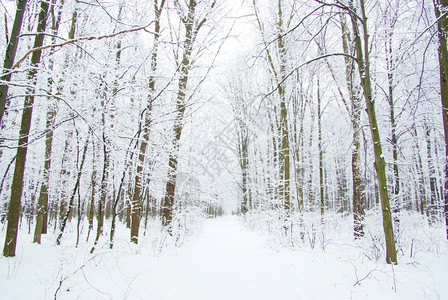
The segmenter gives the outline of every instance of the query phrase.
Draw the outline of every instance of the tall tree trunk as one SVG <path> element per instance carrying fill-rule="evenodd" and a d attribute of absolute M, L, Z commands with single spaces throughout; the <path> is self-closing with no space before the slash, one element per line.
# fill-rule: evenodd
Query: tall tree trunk
<path fill-rule="evenodd" d="M 41 240 L 41 234 L 47 234 L 49 190 L 51 166 L 51 162 L 53 139 L 53 134 L 57 108 L 57 104 L 50 96 L 48 100 L 49 102 L 46 117 L 46 134 L 44 160 L 44 174 L 41 186 L 38 203 L 38 210 L 34 235 L 34 242 L 40 244 Z M 57 0 L 52 0 L 51 11 L 52 19 L 53 19 L 51 28 L 52 34 L 52 44 L 56 44 L 56 37 L 58 33 L 62 15 L 62 10 L 65 0 L 62 0 L 56 17 L 54 13 L 54 7 L 56 6 Z M 77 14 L 75 9 L 72 15 L 71 25 L 69 32 L 69 39 L 73 39 L 75 32 Z M 68 152 L 68 148 L 64 152 L 62 180 L 67 180 L 67 177 L 70 172 L 67 169 L 66 163 Z M 56 87 L 58 96 L 62 94 L 64 76 L 62 76 Z M 50 56 L 49 69 L 53 70 L 54 64 L 54 60 L 52 57 L 56 50 L 55 48 L 51 48 L 49 56 Z M 48 81 L 49 85 L 49 90 L 51 91 L 55 85 L 56 85 L 51 77 Z M 59 206 L 62 213 L 65 209 L 64 201 L 64 197 L 61 197 L 61 202 Z M 68 58 L 67 56 L 64 63 L 63 74 L 69 65 Z M 66 140 L 66 147 L 68 147 L 71 139 L 69 134 Z M 61 214 L 61 219 L 63 218 L 63 214 Z"/>
<path fill-rule="evenodd" d="M 97 170 L 95 161 L 97 148 L 97 147 L 93 138 L 92 141 L 92 164 L 91 183 L 91 187 L 90 204 L 88 210 L 87 208 L 88 228 L 88 233 L 85 241 L 89 241 L 90 234 L 93 229 L 93 223 L 94 217 L 96 192 Z"/>
<path fill-rule="evenodd" d="M 319 78 L 317 83 L 318 87 L 317 96 L 318 130 L 318 141 L 319 163 L 319 182 L 320 204 L 320 208 L 322 223 L 324 219 L 325 207 L 325 198 L 324 175 L 324 168 L 323 161 L 324 155 L 323 151 L 322 130 L 322 116 L 323 112 L 322 107 L 322 103 L 320 87 L 320 81 Z"/>
<path fill-rule="evenodd" d="M 279 78 L 277 79 L 279 83 L 278 92 L 280 99 L 280 131 L 281 135 L 280 166 L 280 184 L 284 210 L 287 218 L 289 217 L 291 205 L 290 200 L 290 159 L 289 136 L 288 113 L 286 102 L 286 94 L 285 87 L 280 82 L 284 81 L 286 74 L 286 46 L 283 38 L 284 34 L 283 29 L 284 25 L 283 16 L 282 0 L 278 0 L 278 44 L 280 65 Z"/>
<path fill-rule="evenodd" d="M 301 86 L 301 82 L 300 82 L 299 90 L 295 93 L 293 105 L 294 109 L 293 113 L 296 117 L 294 119 L 294 132 L 292 136 L 294 140 L 293 143 L 294 147 L 294 151 L 293 155 L 294 159 L 294 171 L 296 190 L 296 195 L 298 208 L 299 212 L 302 212 L 304 205 L 304 169 L 303 163 L 304 157 L 303 153 L 304 151 L 304 118 L 307 102 L 304 98 L 304 93 Z M 301 80 L 298 77 L 297 80 Z"/>
<path fill-rule="evenodd" d="M 68 220 L 72 210 L 74 206 L 74 200 L 79 188 L 81 178 L 86 155 L 89 142 L 89 137 L 88 137 L 84 146 L 84 148 L 81 159 L 80 166 L 78 166 L 78 168 L 77 179 L 71 195 L 68 208 L 64 217 L 61 222 L 61 227 L 60 232 L 57 238 L 56 245 L 60 245 L 63 234 Z M 78 206 L 78 210 L 82 209 Z"/>
<path fill-rule="evenodd" d="M 132 164 L 129 173 L 129 178 L 126 203 L 125 202 L 126 218 L 126 228 L 130 229 L 131 227 L 131 202 L 133 198 L 133 187 L 134 187 L 132 179 L 131 181 L 132 171 Z"/>
<path fill-rule="evenodd" d="M 375 100 L 372 93 L 370 72 L 369 45 L 369 38 L 367 25 L 367 16 L 366 14 L 364 0 L 360 0 L 362 31 L 363 29 L 362 37 L 359 29 L 357 17 L 351 14 L 351 19 L 355 36 L 355 45 L 358 68 L 365 99 L 374 152 L 376 170 L 383 218 L 383 227 L 386 243 L 386 263 L 397 264 L 397 257 L 390 205 L 390 203 L 387 186 L 386 169 L 386 164 L 383 155 L 382 147 L 375 109 Z M 352 1 L 350 1 L 351 9 L 355 10 Z"/>
<path fill-rule="evenodd" d="M 176 187 L 178 160 L 178 155 L 180 146 L 180 142 L 183 128 L 183 120 L 186 107 L 185 98 L 185 94 L 188 82 L 189 68 L 190 63 L 189 58 L 191 54 L 191 50 L 187 48 L 188 49 L 184 56 L 185 58 L 182 63 L 183 65 L 181 69 L 181 77 L 179 81 L 177 102 L 176 109 L 177 113 L 174 126 L 174 148 L 169 158 L 169 170 L 164 199 L 162 207 L 162 222 L 163 226 L 167 227 L 168 231 L 171 232 L 171 228 L 170 226 L 173 219 L 174 200 Z"/>
<path fill-rule="evenodd" d="M 64 149 L 62 157 L 62 163 L 60 177 L 60 182 L 61 182 L 59 194 L 59 225 L 65 216 L 67 209 L 69 198 L 69 191 L 66 187 L 70 185 L 72 174 L 72 169 L 73 165 L 72 163 L 73 147 L 72 143 L 73 143 L 74 128 L 68 128 L 65 137 L 65 142 Z M 73 117 L 72 112 L 70 117 Z M 54 221 L 57 222 L 57 220 Z"/>
<path fill-rule="evenodd" d="M 287 51 L 284 36 L 284 29 L 283 0 L 278 0 L 276 13 L 277 23 L 276 25 L 277 29 L 277 51 L 276 53 L 279 65 L 276 66 L 274 56 L 269 49 L 269 45 L 265 37 L 265 27 L 259 14 L 259 10 L 257 6 L 257 2 L 253 0 L 253 5 L 260 32 L 263 37 L 267 58 L 269 65 L 279 97 L 279 116 L 275 115 L 280 143 L 278 151 L 279 179 L 279 192 L 283 207 L 284 216 L 285 220 L 289 219 L 291 206 L 290 193 L 290 154 L 289 135 L 288 110 L 286 100 L 286 92 L 284 82 L 286 78 L 286 59 Z M 277 106 L 274 106 L 274 113 L 276 113 Z"/>
<path fill-rule="evenodd" d="M 18 0 L 16 10 L 13 26 L 10 38 L 8 43 L 6 49 L 3 67 L 2 74 L 0 78 L 3 83 L 4 84 L 0 84 L 0 123 L 1 123 L 5 110 L 7 102 L 8 90 L 9 86 L 8 83 L 11 79 L 11 67 L 13 66 L 19 42 L 21 29 L 28 0 Z"/>
<path fill-rule="evenodd" d="M 240 150 L 241 151 L 240 156 L 240 166 L 242 173 L 242 200 L 241 211 L 243 214 L 247 212 L 251 209 L 250 204 L 248 184 L 249 174 L 248 165 L 249 161 L 248 152 L 248 137 L 246 136 L 242 136 L 244 137 L 240 137 L 241 141 Z M 244 132 L 243 135 L 245 134 Z"/>
<path fill-rule="evenodd" d="M 352 183 L 353 191 L 352 200 L 354 224 L 354 237 L 357 238 L 362 237 L 364 233 L 365 202 L 366 202 L 364 190 L 365 190 L 364 184 L 361 172 L 361 163 L 360 159 L 361 149 L 361 137 L 360 132 L 361 128 L 360 123 L 362 105 L 358 86 L 354 82 L 354 71 L 355 73 L 354 62 L 345 56 L 345 73 L 346 77 L 345 78 L 350 100 L 353 144 L 351 158 L 352 156 Z M 341 15 L 342 35 L 344 53 L 351 54 L 351 42 L 349 31 L 346 20 L 344 15 Z"/>
<path fill-rule="evenodd" d="M 429 203 L 427 207 L 427 215 L 429 224 L 432 225 L 435 223 L 437 214 L 437 183 L 436 170 L 434 164 L 434 160 L 432 152 L 431 134 L 431 130 L 429 125 L 425 123 L 425 131 L 427 148 L 428 170 L 430 189 L 430 195 L 429 199 L 430 199 Z"/>
<path fill-rule="evenodd" d="M 416 190 L 416 203 L 415 203 L 417 211 L 419 211 L 423 215 L 426 210 L 426 201 L 427 203 L 426 196 L 425 183 L 423 169 L 423 165 L 420 148 L 419 143 L 419 139 L 415 125 L 412 127 L 411 134 L 413 138 L 414 142 L 414 151 L 413 156 L 414 160 L 414 164 L 416 171 L 417 180 L 416 185 L 417 183 Z"/>
<path fill-rule="evenodd" d="M 181 21 L 185 29 L 185 38 L 183 42 L 183 50 L 182 59 L 178 64 L 180 70 L 176 104 L 176 116 L 174 122 L 174 130 L 173 149 L 169 156 L 169 168 L 168 175 L 162 207 L 162 225 L 167 228 L 168 232 L 171 233 L 171 225 L 173 218 L 174 202 L 176 187 L 178 163 L 178 158 L 180 147 L 180 142 L 182 134 L 185 110 L 187 105 L 186 100 L 186 95 L 189 79 L 189 75 L 192 65 L 192 57 L 193 47 L 199 31 L 207 20 L 206 18 L 198 20 L 196 11 L 197 7 L 197 2 L 193 0 L 188 1 L 186 11 L 178 7 Z M 216 1 L 213 1 L 210 6 L 210 10 L 214 8 Z"/>
<path fill-rule="evenodd" d="M 448 8 L 448 0 L 433 0 L 435 8 L 436 17 L 439 18 L 438 25 L 439 46 L 438 50 L 440 73 L 441 99 L 442 105 L 442 112 L 444 129 L 445 139 L 445 186 L 443 200 L 444 198 L 444 210 L 446 230 L 446 235 L 448 240 L 448 48 L 447 41 L 448 19 L 446 12 Z"/>
<path fill-rule="evenodd" d="M 44 166 L 43 174 L 43 178 L 39 195 L 37 210 L 37 214 L 36 223 L 33 242 L 40 244 L 41 242 L 41 234 L 47 234 L 48 212 L 48 199 L 50 175 L 51 167 L 51 157 L 53 137 L 53 127 L 56 115 L 56 111 L 51 106 L 56 105 L 54 104 L 50 104 L 47 112 L 46 129 L 47 130 L 45 143 Z"/>
<path fill-rule="evenodd" d="M 386 63 L 388 83 L 388 92 L 387 97 L 389 105 L 390 114 L 391 134 L 391 140 L 393 159 L 393 186 L 392 190 L 393 198 L 393 218 L 396 232 L 398 231 L 399 221 L 398 215 L 400 210 L 400 182 L 398 160 L 398 147 L 397 126 L 395 114 L 394 101 L 394 74 L 395 64 L 393 56 L 392 41 L 392 32 L 394 25 L 393 23 L 389 25 L 389 31 L 386 31 L 385 51 L 386 57 Z"/>
<path fill-rule="evenodd" d="M 313 151 L 314 135 L 314 130 L 316 114 L 315 110 L 314 103 L 310 103 L 310 129 L 308 139 L 309 137 L 307 148 L 308 172 L 308 184 L 307 182 L 308 190 L 308 199 L 309 207 L 310 211 L 315 211 L 316 207 L 315 200 L 315 193 L 313 185 L 314 169 Z M 310 81 L 314 81 L 314 76 L 312 76 Z M 320 208 L 320 204 L 316 206 Z M 318 87 L 319 87 L 319 82 Z"/>
<path fill-rule="evenodd" d="M 100 194 L 100 198 L 98 202 L 97 213 L 97 222 L 98 220 L 97 226 L 96 239 L 95 237 L 94 245 L 91 249 L 90 253 L 94 252 L 98 243 L 99 239 L 103 232 L 105 206 L 107 194 L 107 173 L 108 167 L 109 155 L 107 147 L 107 140 L 105 132 L 105 107 L 103 107 L 102 121 L 103 125 L 103 135 L 102 139 L 103 149 L 103 168 L 102 173 Z"/>
<path fill-rule="evenodd" d="M 152 104 L 155 91 L 155 72 L 157 71 L 159 42 L 160 34 L 160 18 L 166 0 L 162 0 L 160 4 L 158 0 L 154 0 L 154 9 L 155 17 L 154 32 L 153 49 L 151 57 L 151 74 L 149 80 L 149 90 L 150 94 L 148 98 L 148 102 L 144 112 L 144 125 L 142 129 L 143 131 L 143 139 L 140 144 L 140 146 L 134 183 L 134 191 L 131 204 L 131 242 L 138 244 L 140 220 L 140 214 L 142 202 L 142 193 L 143 175 L 147 146 L 149 142 L 149 128 L 151 121 Z"/>
<path fill-rule="evenodd" d="M 249 140 L 247 124 L 245 121 L 248 115 L 245 102 L 241 97 L 242 89 L 238 88 L 232 91 L 232 95 L 230 95 L 235 103 L 232 108 L 236 122 L 237 138 L 237 150 L 239 166 L 241 170 L 241 188 L 242 196 L 240 208 L 241 213 L 243 214 L 247 213 L 250 208 L 249 193 L 248 188 L 249 172 L 248 168 L 249 162 Z"/>
<path fill-rule="evenodd" d="M 27 96 L 25 96 L 25 101 L 22 116 L 16 160 L 12 186 L 10 202 L 8 214 L 8 222 L 4 248 L 3 252 L 4 256 L 15 256 L 18 226 L 21 208 L 21 200 L 23 188 L 24 175 L 28 144 L 28 136 L 30 131 L 34 100 L 35 87 L 37 80 L 37 69 L 41 59 L 42 51 L 36 51 L 32 53 L 31 62 L 31 68 L 28 72 L 27 77 L 30 82 L 30 86 L 27 90 Z M 37 48 L 43 45 L 45 31 L 49 5 L 48 1 L 42 0 L 40 3 L 40 9 L 38 18 L 37 33 L 33 47 Z"/>

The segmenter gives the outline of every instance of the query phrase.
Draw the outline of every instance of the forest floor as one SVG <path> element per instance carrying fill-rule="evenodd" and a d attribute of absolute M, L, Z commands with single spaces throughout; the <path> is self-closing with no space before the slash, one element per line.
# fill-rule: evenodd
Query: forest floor
<path fill-rule="evenodd" d="M 169 247 L 161 252 L 154 251 L 160 241 L 148 240 L 135 247 L 123 244 L 111 250 L 103 244 L 93 255 L 89 254 L 90 246 L 75 248 L 71 245 L 62 246 L 25 244 L 19 248 L 16 258 L 0 257 L 0 299 L 94 299 L 215 300 L 223 299 L 234 300 L 252 299 L 256 300 L 359 299 L 407 299 L 448 299 L 448 246 L 444 241 L 438 254 L 422 252 L 411 258 L 400 257 L 398 266 L 388 265 L 384 262 L 367 259 L 357 247 L 340 244 L 322 249 L 306 247 L 292 249 L 271 245 L 266 235 L 247 230 L 241 218 L 233 215 L 205 221 L 198 232 L 186 240 L 182 247 Z M 32 236 L 22 236 L 26 239 Z"/>

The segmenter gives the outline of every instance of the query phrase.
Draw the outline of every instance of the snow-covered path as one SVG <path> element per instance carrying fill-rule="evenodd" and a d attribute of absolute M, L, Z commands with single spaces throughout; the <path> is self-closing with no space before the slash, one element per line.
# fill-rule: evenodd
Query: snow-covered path
<path fill-rule="evenodd" d="M 156 236 L 145 236 L 138 245 L 129 245 L 127 231 L 122 232 L 115 249 L 110 250 L 106 240 L 92 256 L 88 243 L 78 249 L 67 243 L 62 247 L 53 246 L 50 235 L 43 245 L 31 244 L 31 236 L 22 235 L 22 239 L 30 242 L 22 242 L 16 258 L 0 257 L 0 299 L 60 299 L 64 300 L 77 299 L 214 300 L 301 300 L 322 299 L 340 300 L 355 299 L 388 300 L 448 299 L 447 273 L 448 261 L 444 241 L 438 255 L 420 252 L 412 258 L 401 256 L 399 266 L 391 266 L 381 261 L 369 260 L 361 248 L 334 240 L 324 251 L 318 247 L 313 250 L 306 246 L 294 250 L 282 248 L 276 249 L 269 247 L 266 236 L 247 230 L 239 217 L 227 216 L 205 221 L 202 231 L 189 238 L 181 248 L 169 247 L 159 254 L 155 250 L 161 242 Z"/>
<path fill-rule="evenodd" d="M 266 239 L 252 232 L 247 231 L 243 226 L 240 219 L 228 216 L 208 222 L 200 239 L 187 245 L 183 251 L 180 265 L 173 265 L 170 271 L 173 275 L 171 284 L 168 285 L 166 289 L 162 289 L 158 299 L 291 299 L 300 299 L 299 294 L 295 292 L 298 276 L 291 278 L 291 272 L 294 267 L 290 262 L 286 262 L 278 259 L 277 252 L 267 246 Z"/>
<path fill-rule="evenodd" d="M 446 275 L 441 278 L 434 274 L 445 274 L 447 259 L 443 263 L 424 261 L 425 266 L 409 265 L 404 260 L 400 266 L 391 266 L 379 261 L 371 261 L 361 256 L 359 250 L 350 246 L 340 246 L 324 251 L 317 249 L 312 250 L 307 247 L 295 250 L 280 248 L 280 251 L 268 246 L 267 237 L 246 229 L 241 219 L 235 216 L 226 216 L 213 220 L 207 221 L 197 240 L 188 242 L 178 257 L 161 257 L 156 267 L 157 271 L 146 277 L 148 294 L 141 299 L 174 300 L 279 300 L 294 300 L 329 299 L 336 300 L 359 299 L 397 300 L 402 299 L 445 299 L 447 289 L 444 280 L 448 279 Z"/>

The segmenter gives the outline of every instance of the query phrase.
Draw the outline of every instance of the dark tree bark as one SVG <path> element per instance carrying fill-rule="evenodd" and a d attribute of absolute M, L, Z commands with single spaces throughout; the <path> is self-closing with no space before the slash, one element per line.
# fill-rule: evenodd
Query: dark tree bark
<path fill-rule="evenodd" d="M 17 50 L 19 42 L 21 29 L 26 8 L 28 0 L 18 0 L 17 5 L 15 17 L 11 34 L 6 50 L 5 55 L 1 80 L 2 81 L 7 83 L 4 84 L 0 84 L 0 123 L 1 123 L 5 110 L 7 102 L 8 90 L 9 86 L 7 84 L 11 79 L 11 69 L 14 63 L 15 57 Z"/>
<path fill-rule="evenodd" d="M 369 51 L 369 37 L 367 25 L 367 16 L 366 14 L 364 0 L 360 0 L 361 16 L 361 21 L 352 12 L 350 15 L 353 27 L 355 46 L 358 68 L 365 99 L 370 128 L 375 160 L 375 167 L 377 175 L 379 193 L 381 202 L 383 221 L 383 228 L 385 236 L 386 246 L 386 263 L 397 264 L 397 257 L 390 204 L 387 185 L 386 170 L 386 164 L 383 155 L 382 145 L 380 136 L 375 107 L 375 100 L 373 97 L 371 82 Z M 353 1 L 350 1 L 351 11 L 356 11 L 353 5 Z M 362 34 L 359 28 L 359 22 L 361 22 Z"/>
<path fill-rule="evenodd" d="M 48 105 L 46 117 L 46 128 L 45 143 L 44 164 L 43 177 L 38 201 L 36 222 L 33 242 L 40 244 L 41 242 L 41 234 L 46 234 L 47 230 L 48 214 L 47 215 L 48 205 L 48 200 L 49 198 L 48 193 L 50 177 L 51 163 L 51 158 L 53 139 L 53 130 L 56 114 L 56 103 L 51 101 L 51 97 L 48 97 L 49 104 Z M 58 10 L 57 18 L 54 14 L 54 7 L 57 0 L 53 0 L 51 12 L 53 20 L 51 30 L 54 37 L 52 37 L 52 43 L 56 42 L 56 36 L 58 32 L 62 14 L 62 9 Z M 54 61 L 51 57 L 49 69 L 53 71 Z M 49 78 L 49 88 L 52 89 L 53 85 L 53 80 Z M 65 0 L 61 0 L 61 9 L 65 1 Z M 54 49 L 52 49 L 50 57 L 54 54 Z"/>
<path fill-rule="evenodd" d="M 68 220 L 71 212 L 74 206 L 74 202 L 76 194 L 78 191 L 82 174 L 84 164 L 89 143 L 89 138 L 87 138 L 82 155 L 80 165 L 78 168 L 77 179 L 71 195 L 68 208 L 65 215 L 63 219 L 62 219 L 60 232 L 57 238 L 56 245 L 60 245 L 63 234 Z M 80 211 L 81 207 L 78 207 L 78 211 Z M 78 237 L 78 242 L 79 240 L 79 235 Z"/>
<path fill-rule="evenodd" d="M 439 48 L 438 50 L 440 73 L 441 103 L 442 101 L 442 114 L 445 138 L 445 171 L 444 169 L 445 177 L 445 186 L 443 198 L 444 200 L 444 209 L 447 240 L 448 238 L 448 49 L 447 40 L 448 18 L 446 13 L 448 8 L 448 0 L 433 0 L 435 8 L 436 17 L 439 18 L 438 25 Z"/>
<path fill-rule="evenodd" d="M 41 60 L 41 51 L 36 51 L 32 53 L 31 62 L 31 68 L 26 76 L 30 82 L 30 86 L 27 90 L 22 116 L 19 140 L 11 193 L 10 204 L 9 206 L 7 231 L 3 253 L 6 256 L 15 256 L 18 226 L 21 208 L 21 200 L 23 188 L 24 175 L 28 144 L 28 140 L 31 124 L 34 100 L 35 87 L 37 79 L 37 68 Z M 38 18 L 37 33 L 34 43 L 34 49 L 43 46 L 44 35 L 48 13 L 49 5 L 48 1 L 42 0 L 40 3 L 40 10 Z"/>
<path fill-rule="evenodd" d="M 109 153 L 107 147 L 107 140 L 105 132 L 105 128 L 103 127 L 103 134 L 102 138 L 103 150 L 103 167 L 101 181 L 101 189 L 100 200 L 98 201 L 97 214 L 97 221 L 98 219 L 96 237 L 94 242 L 94 246 L 91 249 L 90 253 L 94 252 L 98 243 L 99 239 L 103 232 L 104 220 L 104 216 L 106 200 L 107 192 L 107 179 L 108 173 L 107 175 L 109 157 Z M 105 112 L 103 109 L 102 120 L 103 126 L 105 121 Z"/>
<path fill-rule="evenodd" d="M 429 224 L 432 225 L 436 222 L 437 208 L 437 179 L 436 170 L 434 164 L 434 162 L 431 139 L 431 128 L 425 123 L 425 132 L 427 149 L 429 181 L 430 187 L 430 193 L 429 202 L 427 208 L 427 215 Z"/>
<path fill-rule="evenodd" d="M 158 0 L 154 0 L 154 7 L 155 19 L 154 32 L 153 49 L 151 57 L 151 74 L 149 80 L 149 88 L 150 94 L 148 98 L 148 102 L 144 112 L 143 136 L 143 140 L 140 145 L 135 178 L 134 185 L 134 191 L 131 203 L 131 213 L 130 218 L 131 224 L 131 242 L 138 244 L 139 229 L 140 225 L 141 200 L 143 193 L 142 194 L 143 175 L 143 169 L 145 162 L 147 147 L 149 140 L 149 128 L 151 120 L 151 114 L 155 89 L 155 73 L 157 69 L 159 40 L 160 36 L 160 19 L 163 8 L 165 4 L 165 0 L 162 0 L 160 4 Z"/>
<path fill-rule="evenodd" d="M 96 147 L 97 149 L 94 139 L 92 139 L 92 164 L 91 183 L 91 187 L 90 202 L 88 210 L 87 208 L 88 227 L 88 233 L 85 241 L 89 241 L 90 234 L 93 229 L 93 224 L 95 208 L 96 188 L 97 174 L 96 163 L 95 163 L 97 152 Z"/>
<path fill-rule="evenodd" d="M 199 31 L 206 21 L 206 18 L 198 20 L 196 11 L 197 5 L 197 0 L 188 0 L 186 11 L 181 8 L 179 2 L 175 1 L 181 21 L 185 29 L 185 38 L 183 44 L 183 49 L 182 60 L 178 62 L 180 71 L 177 95 L 176 108 L 176 117 L 174 123 L 174 137 L 173 142 L 174 146 L 169 158 L 169 166 L 168 177 L 165 190 L 165 195 L 162 206 L 162 224 L 171 234 L 171 223 L 173 219 L 174 201 L 175 196 L 180 142 L 183 128 L 184 116 L 187 104 L 186 93 L 189 80 L 189 75 L 192 65 L 192 57 L 193 47 Z M 214 8 L 216 1 L 213 1 L 210 8 Z"/>

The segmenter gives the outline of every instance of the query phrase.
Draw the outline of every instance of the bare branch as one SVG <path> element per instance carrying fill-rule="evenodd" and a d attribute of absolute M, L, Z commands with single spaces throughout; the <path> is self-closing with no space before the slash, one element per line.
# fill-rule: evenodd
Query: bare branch
<path fill-rule="evenodd" d="M 56 44 L 52 44 L 40 47 L 35 48 L 28 51 L 22 58 L 17 61 L 12 68 L 12 70 L 18 68 L 21 63 L 31 54 L 37 51 L 45 50 L 46 49 L 53 48 L 62 47 L 66 45 L 76 43 L 82 41 L 99 40 L 108 38 L 112 38 L 122 34 L 134 32 L 144 30 L 149 33 L 149 31 L 145 29 L 150 26 L 154 21 L 151 21 L 150 23 L 144 26 L 136 28 L 120 31 L 112 34 L 99 36 L 95 37 L 94 36 L 88 37 L 83 37 L 75 39 L 68 40 L 62 43 Z"/>
<path fill-rule="evenodd" d="M 348 12 L 348 13 L 356 18 L 362 22 L 363 22 L 363 18 L 356 13 L 353 9 L 348 6 L 344 4 L 339 1 L 336 1 L 336 3 L 328 3 L 324 1 L 320 0 L 314 0 L 317 2 L 325 6 L 331 6 L 339 8 Z"/>
<path fill-rule="evenodd" d="M 271 95 L 278 90 L 281 85 L 295 72 L 301 68 L 313 62 L 330 57 L 335 56 L 342 56 L 347 57 L 357 62 L 357 59 L 353 56 L 349 54 L 343 53 L 329 53 L 331 54 L 326 54 L 312 59 L 300 65 L 295 68 L 282 79 L 277 85 L 277 87 L 263 97 L 263 100 Z"/>

